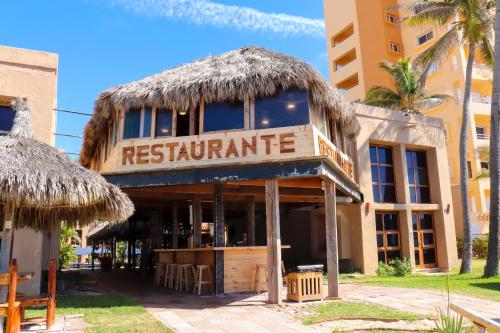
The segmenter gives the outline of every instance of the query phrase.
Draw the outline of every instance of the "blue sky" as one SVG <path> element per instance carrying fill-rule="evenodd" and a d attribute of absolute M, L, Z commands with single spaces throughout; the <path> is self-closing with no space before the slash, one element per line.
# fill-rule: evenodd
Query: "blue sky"
<path fill-rule="evenodd" d="M 216 55 L 232 49 L 248 45 L 262 46 L 299 57 L 314 66 L 327 79 L 326 43 L 322 29 L 323 0 L 98 0 L 52 0 L 48 1 L 26 0 L 6 0 L 2 5 L 3 17 L 0 32 L 0 44 L 59 53 L 58 107 L 84 112 L 92 112 L 94 98 L 104 89 L 123 83 L 129 82 L 208 55 Z M 58 112 L 57 133 L 80 135 L 88 117 L 67 114 Z M 73 153 L 79 152 L 81 140 L 57 137 L 56 146 Z"/>

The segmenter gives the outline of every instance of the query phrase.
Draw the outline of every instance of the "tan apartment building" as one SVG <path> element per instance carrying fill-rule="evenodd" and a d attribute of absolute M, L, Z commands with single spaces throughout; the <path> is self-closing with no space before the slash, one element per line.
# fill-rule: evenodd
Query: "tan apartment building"
<path fill-rule="evenodd" d="M 410 2 L 410 0 L 374 0 L 370 1 L 354 0 L 345 1 L 325 0 L 324 5 L 330 77 L 332 84 L 343 92 L 345 97 L 351 101 L 362 101 L 369 89 L 376 85 L 393 86 L 388 74 L 378 68 L 378 63 L 384 61 L 395 62 L 401 57 L 413 59 L 447 31 L 442 27 L 411 28 L 399 25 L 400 19 L 412 14 L 398 9 L 397 5 Z M 474 234 L 482 234 L 488 231 L 490 186 L 489 179 L 477 178 L 489 165 L 486 157 L 479 153 L 477 149 L 489 145 L 492 74 L 481 62 L 479 57 L 474 67 L 472 87 L 471 114 L 469 126 L 469 141 L 467 151 L 470 183 L 469 198 L 471 205 Z M 455 209 L 457 235 L 462 236 L 462 219 L 460 207 L 459 176 L 459 143 L 467 51 L 462 48 L 455 48 L 451 53 L 446 62 L 432 69 L 427 82 L 427 88 L 430 93 L 446 93 L 454 97 L 443 104 L 427 109 L 424 114 L 443 119 L 446 134 L 449 163 L 449 173 Z"/>
<path fill-rule="evenodd" d="M 31 114 L 34 136 L 38 140 L 51 145 L 55 143 L 54 134 L 56 126 L 56 115 L 54 109 L 56 107 L 57 93 L 58 54 L 23 49 L 4 46 L 0 46 L 0 136 L 8 133 L 12 127 L 15 112 L 11 106 L 11 101 L 17 97 L 26 97 L 32 110 Z M 39 292 L 43 273 L 47 266 L 49 258 L 58 259 L 59 241 L 59 233 L 46 234 L 26 229 L 16 230 L 13 248 L 13 258 L 17 258 L 20 271 L 35 272 L 34 278 L 17 286 L 20 291 L 29 294 L 35 294 Z"/>

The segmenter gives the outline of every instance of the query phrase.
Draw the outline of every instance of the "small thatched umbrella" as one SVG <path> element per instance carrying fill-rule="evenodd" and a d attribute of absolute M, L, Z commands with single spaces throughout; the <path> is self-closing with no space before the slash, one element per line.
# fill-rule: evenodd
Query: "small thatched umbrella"
<path fill-rule="evenodd" d="M 96 221 L 120 222 L 125 220 L 133 214 L 134 208 L 129 198 L 117 187 L 108 183 L 102 176 L 79 165 L 57 149 L 34 139 L 29 115 L 30 111 L 25 99 L 18 98 L 13 104 L 16 111 L 13 128 L 8 136 L 0 137 L 0 215 L 5 222 L 0 254 L 0 271 L 6 271 L 11 253 L 12 229 L 26 227 L 39 231 L 59 228 L 62 221 L 72 226 L 84 226 Z"/>

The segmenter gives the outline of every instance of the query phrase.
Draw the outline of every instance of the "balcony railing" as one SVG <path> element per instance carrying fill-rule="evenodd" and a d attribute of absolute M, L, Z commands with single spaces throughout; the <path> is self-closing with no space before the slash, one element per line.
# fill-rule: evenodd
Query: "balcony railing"
<path fill-rule="evenodd" d="M 486 134 L 484 134 L 476 133 L 477 139 L 482 140 L 490 140 L 490 135 Z"/>
<path fill-rule="evenodd" d="M 491 96 L 471 96 L 471 102 L 486 104 L 491 104 Z M 464 100 L 463 98 L 457 98 L 456 101 L 457 104 L 462 104 Z"/>

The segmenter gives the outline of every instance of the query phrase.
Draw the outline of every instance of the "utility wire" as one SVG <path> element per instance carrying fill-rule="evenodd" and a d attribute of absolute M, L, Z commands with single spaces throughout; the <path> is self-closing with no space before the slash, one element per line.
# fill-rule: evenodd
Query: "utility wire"
<path fill-rule="evenodd" d="M 82 136 L 80 135 L 62 134 L 64 133 L 53 133 L 53 135 L 67 137 L 73 138 L 82 139 Z"/>
<path fill-rule="evenodd" d="M 91 113 L 87 113 L 75 111 L 70 110 L 66 109 L 64 109 L 54 108 L 53 110 L 60 112 L 62 112 L 74 114 L 88 116 L 92 116 L 92 114 Z"/>

